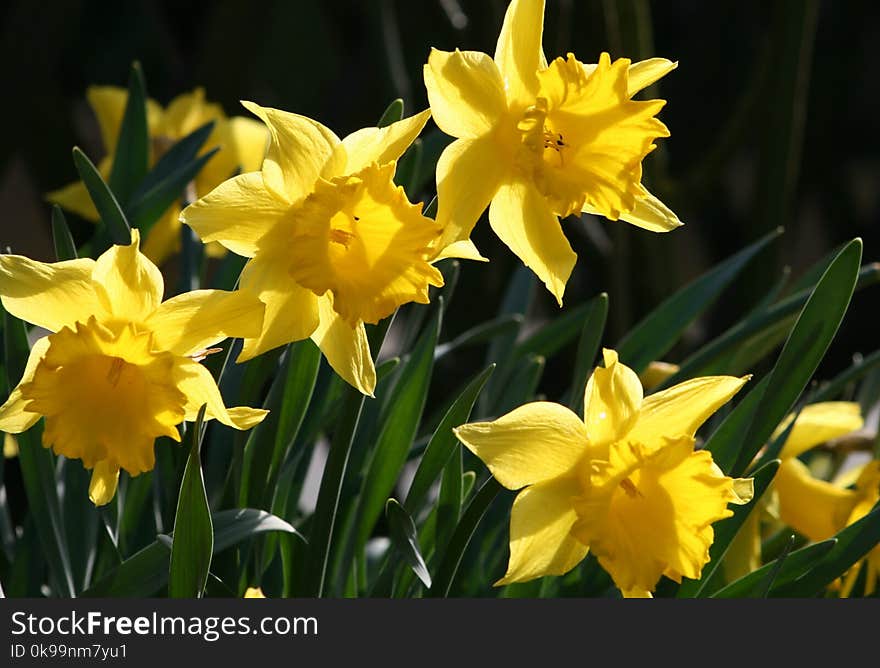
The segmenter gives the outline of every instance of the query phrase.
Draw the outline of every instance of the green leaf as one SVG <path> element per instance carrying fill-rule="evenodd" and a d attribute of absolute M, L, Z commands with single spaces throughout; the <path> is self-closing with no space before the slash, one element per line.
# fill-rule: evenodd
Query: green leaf
<path fill-rule="evenodd" d="M 57 260 L 62 261 L 74 259 L 78 257 L 77 250 L 62 210 L 57 204 L 52 206 L 51 221 L 51 226 L 54 248 Z"/>
<path fill-rule="evenodd" d="M 472 327 L 461 334 L 451 341 L 438 345 L 435 350 L 435 361 L 464 347 L 484 343 L 500 336 L 506 336 L 519 331 L 523 321 L 523 316 L 519 314 L 506 314 Z"/>
<path fill-rule="evenodd" d="M 699 277 L 664 301 L 638 324 L 617 344 L 616 349 L 622 361 L 640 374 L 651 361 L 658 360 L 671 349 L 687 326 L 715 301 L 757 254 L 782 233 L 781 228 L 777 228 Z"/>
<path fill-rule="evenodd" d="M 713 460 L 725 474 L 729 474 L 738 457 L 742 441 L 742 436 L 748 428 L 769 384 L 769 377 L 765 377 L 754 386 L 749 392 L 724 419 L 720 425 L 708 438 L 705 445 L 705 449 L 712 453 Z"/>
<path fill-rule="evenodd" d="M 812 294 L 812 290 L 804 290 L 788 297 L 762 312 L 757 313 L 736 324 L 720 336 L 712 340 L 682 362 L 678 372 L 666 380 L 656 389 L 660 390 L 693 377 L 725 373 L 724 360 L 729 358 L 732 352 L 737 351 L 748 340 L 758 337 L 796 315 L 804 306 Z M 859 270 L 856 289 L 860 289 L 877 283 L 880 278 L 880 266 L 870 263 Z"/>
<path fill-rule="evenodd" d="M 452 429 L 467 422 L 476 399 L 494 370 L 495 364 L 489 366 L 473 379 L 450 407 L 432 437 L 427 446 L 414 476 L 403 505 L 409 513 L 415 513 L 418 509 L 432 485 L 445 466 L 457 446 L 457 441 Z"/>
<path fill-rule="evenodd" d="M 73 597 L 75 593 L 74 577 L 70 561 L 55 474 L 55 458 L 51 451 L 42 446 L 41 439 L 43 426 L 41 422 L 16 437 L 19 445 L 19 461 L 30 512 L 35 524 L 44 556 L 49 567 L 52 587 L 58 596 Z M 5 311 L 4 320 L 4 355 L 8 384 L 10 388 L 16 387 L 23 373 L 29 350 L 24 323 Z"/>
<path fill-rule="evenodd" d="M 94 165 L 89 159 L 78 147 L 74 147 L 72 153 L 75 166 L 82 180 L 86 187 L 98 213 L 102 224 L 112 242 L 118 245 L 131 245 L 131 229 L 128 221 L 117 199 Z"/>
<path fill-rule="evenodd" d="M 803 575 L 792 582 L 777 586 L 774 591 L 774 596 L 787 597 L 807 597 L 816 595 L 832 582 L 843 575 L 852 566 L 880 543 L 880 505 L 875 505 L 872 511 L 856 522 L 845 528 L 836 535 L 836 544 Z"/>
<path fill-rule="evenodd" d="M 700 580 L 683 580 L 677 594 L 678 598 L 708 596 L 713 592 L 709 590 L 709 583 L 722 562 L 731 543 L 751 512 L 756 510 L 758 502 L 766 491 L 773 479 L 780 464 L 779 460 L 774 460 L 767 463 L 754 473 L 754 497 L 749 503 L 731 508 L 733 515 L 714 524 L 714 540 L 710 548 L 710 560 L 703 568 Z"/>
<path fill-rule="evenodd" d="M 304 340 L 290 345 L 280 371 L 273 382 L 264 406 L 270 411 L 264 420 L 250 432 L 245 448 L 243 473 L 239 501 L 243 506 L 264 507 L 271 501 L 280 467 L 296 438 L 311 400 L 320 364 L 321 352 L 311 340 Z"/>
<path fill-rule="evenodd" d="M 582 330 L 584 321 L 594 311 L 598 297 L 576 307 L 559 317 L 551 319 L 549 323 L 545 325 L 516 345 L 513 352 L 513 358 L 521 357 L 531 354 L 537 354 L 549 358 L 577 337 Z"/>
<path fill-rule="evenodd" d="M 428 593 L 432 597 L 447 597 L 458 571 L 459 566 L 476 528 L 491 504 L 503 488 L 494 478 L 489 477 L 468 505 L 461 518 L 444 552 L 443 557 L 439 564 L 434 582 Z"/>
<path fill-rule="evenodd" d="M 127 100 L 120 128 L 111 170 L 108 181 L 110 189 L 122 204 L 128 203 L 132 194 L 147 172 L 149 164 L 150 144 L 147 120 L 147 99 L 143 74 L 139 63 L 135 62 L 132 66 L 130 74 Z"/>
<path fill-rule="evenodd" d="M 835 399 L 845 390 L 846 386 L 862 378 L 880 364 L 880 349 L 865 357 L 857 359 L 852 366 L 827 383 L 819 387 L 810 397 L 807 403 L 816 403 Z"/>
<path fill-rule="evenodd" d="M 142 230 L 145 235 L 175 201 L 179 200 L 188 185 L 220 148 L 216 147 L 197 157 L 194 155 L 210 133 L 213 122 L 200 128 L 178 142 L 159 162 L 133 197 L 131 205 L 127 208 L 132 224 Z"/>
<path fill-rule="evenodd" d="M 306 560 L 299 573 L 300 580 L 297 584 L 298 595 L 314 597 L 322 597 L 325 587 L 325 579 L 329 560 L 335 522 L 345 473 L 364 401 L 364 395 L 353 387 L 346 384 L 343 390 L 342 408 L 336 422 L 331 444 L 320 486 L 309 537 L 309 548 Z"/>
<path fill-rule="evenodd" d="M 384 419 L 380 418 L 381 430 L 364 480 L 355 539 L 356 553 L 365 544 L 376 522 L 381 515 L 383 506 L 394 488 L 413 442 L 425 404 L 432 374 L 433 354 L 441 324 L 441 309 L 438 304 L 432 319 L 420 337 L 410 357 L 401 368 L 398 381 L 394 389 L 394 399 Z"/>
<path fill-rule="evenodd" d="M 146 597 L 154 595 L 168 582 L 170 553 L 170 546 L 166 540 L 157 539 L 102 577 L 79 595 L 85 597 Z M 266 532 L 279 531 L 302 538 L 298 531 L 287 522 L 263 510 L 246 508 L 221 511 L 212 515 L 214 534 L 213 554 L 217 554 L 245 540 Z"/>
<path fill-rule="evenodd" d="M 769 383 L 763 399 L 758 406 L 732 471 L 734 476 L 740 475 L 751 462 L 757 452 L 767 441 L 776 427 L 792 408 L 818 366 L 834 337 L 847 309 L 854 290 L 861 260 L 862 244 L 859 238 L 849 243 L 834 260 L 817 285 L 804 307 L 769 377 Z"/>
<path fill-rule="evenodd" d="M 397 98 L 390 103 L 380 118 L 377 124 L 379 128 L 385 127 L 399 121 L 403 118 L 404 110 L 404 103 L 401 98 Z"/>
<path fill-rule="evenodd" d="M 496 413 L 501 414 L 506 413 L 533 399 L 545 367 L 545 357 L 537 355 L 529 355 L 517 364 L 514 373 L 510 375 L 508 383 L 498 398 L 496 405 Z"/>
<path fill-rule="evenodd" d="M 207 581 L 213 550 L 214 533 L 202 473 L 200 457 L 200 446 L 204 431 L 204 416 L 207 405 L 203 405 L 190 432 L 191 443 L 190 452 L 180 489 L 174 527 L 174 537 L 171 554 L 169 584 L 169 596 L 173 598 L 201 598 Z"/>
<path fill-rule="evenodd" d="M 605 326 L 608 312 L 608 293 L 601 293 L 588 302 L 589 309 L 584 317 L 577 349 L 568 405 L 572 410 L 583 418 L 585 388 L 595 363 L 596 358 Z"/>
<path fill-rule="evenodd" d="M 385 512 L 390 531 L 390 537 L 393 545 L 402 555 L 413 571 L 425 587 L 431 588 L 431 578 L 419 547 L 415 524 L 409 514 L 395 499 L 391 498 L 386 501 Z"/>
<path fill-rule="evenodd" d="M 769 594 L 771 595 L 782 586 L 792 582 L 806 573 L 837 544 L 837 539 L 830 539 L 819 543 L 812 544 L 790 553 L 784 559 L 781 557 L 734 581 L 712 594 L 712 598 L 740 598 L 757 596 L 762 594 L 761 587 L 765 584 L 774 569 L 779 568 L 771 584 Z"/>
<path fill-rule="evenodd" d="M 409 147 L 399 161 L 394 180 L 395 183 L 403 187 L 406 194 L 410 200 L 414 200 L 418 192 L 419 185 L 417 178 L 420 171 L 422 156 L 422 141 L 416 138 L 410 147 Z"/>

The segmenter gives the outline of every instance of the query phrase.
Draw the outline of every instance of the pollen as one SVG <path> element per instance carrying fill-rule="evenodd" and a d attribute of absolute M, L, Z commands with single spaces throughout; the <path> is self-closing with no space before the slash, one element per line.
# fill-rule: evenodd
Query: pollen
<path fill-rule="evenodd" d="M 355 237 L 353 233 L 338 228 L 334 228 L 329 231 L 329 239 L 331 243 L 339 244 L 348 249 L 350 244 Z M 360 220 L 356 216 L 354 220 Z"/>

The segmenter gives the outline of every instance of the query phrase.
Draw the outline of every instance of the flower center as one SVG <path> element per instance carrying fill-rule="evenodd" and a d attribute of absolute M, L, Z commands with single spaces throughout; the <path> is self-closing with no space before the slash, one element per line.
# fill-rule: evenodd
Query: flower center
<path fill-rule="evenodd" d="M 76 330 L 65 328 L 49 337 L 50 345 L 31 382 L 22 386 L 23 397 L 28 401 L 27 410 L 41 414 L 47 418 L 42 443 L 67 457 L 82 459 L 85 466 L 90 469 L 99 461 L 106 460 L 134 475 L 153 468 L 153 442 L 157 436 L 166 435 L 179 440 L 176 425 L 183 420 L 185 397 L 176 387 L 172 374 L 174 359 L 170 353 L 151 352 L 151 335 L 137 332 L 132 324 L 105 327 L 91 318 L 88 323 L 76 323 Z"/>
<path fill-rule="evenodd" d="M 441 229 L 433 221 L 421 215 L 421 207 L 410 204 L 402 189 L 393 184 L 394 162 L 380 166 L 374 164 L 351 176 L 319 181 L 314 192 L 291 211 L 290 275 L 299 283 L 319 296 L 331 291 L 335 310 L 353 327 L 360 321 L 374 323 L 390 314 L 401 304 L 412 301 L 428 303 L 428 285 L 442 286 L 442 275 L 429 263 Z"/>

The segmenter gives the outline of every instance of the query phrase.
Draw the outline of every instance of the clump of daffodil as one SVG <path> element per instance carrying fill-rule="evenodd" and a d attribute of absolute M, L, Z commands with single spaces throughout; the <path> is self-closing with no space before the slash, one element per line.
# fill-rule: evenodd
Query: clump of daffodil
<path fill-rule="evenodd" d="M 571 54 L 547 63 L 542 48 L 544 0 L 514 0 L 509 4 L 493 58 L 483 52 L 432 50 L 423 72 L 432 114 L 440 129 L 458 139 L 445 149 L 437 165 L 438 221 L 447 225 L 451 240 L 466 239 L 483 211 L 489 206 L 489 223 L 497 235 L 541 279 L 560 302 L 576 258 L 562 230 L 558 219 L 584 211 L 631 223 L 654 232 L 668 231 L 682 224 L 676 216 L 641 184 L 642 160 L 655 147 L 654 139 L 669 136 L 666 126 L 654 117 L 666 102 L 662 100 L 634 101 L 632 96 L 675 68 L 676 63 L 657 58 L 632 64 L 627 58 L 611 62 L 607 53 L 601 54 L 598 64 L 582 64 Z"/>
<path fill-rule="evenodd" d="M 235 176 L 183 211 L 180 219 L 192 227 L 204 242 L 216 241 L 235 253 L 250 258 L 241 274 L 240 287 L 255 294 L 266 304 L 266 315 L 260 335 L 246 338 L 239 361 L 244 361 L 280 345 L 311 337 L 338 374 L 362 392 L 371 396 L 377 379 L 363 323 L 376 323 L 407 302 L 428 303 L 428 286 L 442 286 L 442 276 L 432 263 L 443 256 L 480 257 L 467 240 L 447 247 L 440 244 L 442 226 L 421 214 L 421 204 L 411 205 L 402 189 L 393 183 L 396 161 L 420 133 L 430 114 L 426 111 L 382 128 L 364 128 L 340 140 L 329 128 L 303 116 L 245 102 L 245 106 L 264 121 L 270 130 L 269 147 L 261 171 Z"/>
<path fill-rule="evenodd" d="M 760 510 L 750 514 L 732 542 L 724 561 L 724 570 L 729 581 L 750 573 L 761 566 L 762 522 L 768 520 L 781 521 L 814 540 L 828 539 L 847 524 L 841 524 L 849 515 L 855 502 L 855 494 L 836 485 L 814 478 L 799 456 L 821 444 L 832 441 L 862 428 L 864 422 L 859 403 L 832 401 L 807 405 L 797 414 L 789 414 L 773 433 L 771 443 L 781 437 L 787 429 L 791 428 L 779 456 L 781 463 L 777 474 L 760 502 Z M 838 510 L 830 511 L 833 499 L 838 503 Z"/>
<path fill-rule="evenodd" d="M 706 450 L 694 451 L 694 434 L 701 424 L 740 389 L 747 379 L 723 376 L 695 378 L 645 398 L 636 373 L 618 361 L 615 351 L 604 350 L 605 368 L 596 368 L 586 387 L 584 421 L 566 407 L 550 402 L 531 402 L 492 422 L 466 424 L 454 430 L 459 440 L 484 462 L 501 485 L 519 492 L 513 504 L 510 527 L 510 558 L 506 574 L 496 585 L 567 573 L 591 551 L 626 596 L 650 596 L 662 574 L 679 582 L 682 577 L 699 578 L 714 538 L 712 523 L 731 515 L 728 503 L 745 504 L 752 498 L 752 480 L 726 478 Z"/>
<path fill-rule="evenodd" d="M 14 255 L 0 255 L 0 300 L 10 314 L 53 332 L 34 342 L 21 380 L 0 409 L 0 432 L 22 433 L 44 416 L 43 445 L 66 457 L 80 459 L 85 467 L 93 470 L 89 496 L 97 506 L 109 502 L 115 494 L 120 467 L 133 476 L 154 468 L 154 440 L 161 435 L 180 441 L 178 423 L 195 420 L 201 406 L 207 404 L 205 417 L 237 429 L 248 429 L 261 421 L 267 411 L 244 407 L 226 408 L 211 373 L 199 363 L 216 343 L 228 337 L 251 336 L 260 331 L 264 306 L 249 293 L 202 290 L 182 294 L 163 302 L 163 278 L 156 266 L 139 251 L 139 232 L 132 229 L 132 244 L 112 247 L 98 258 L 45 263 Z"/>
<path fill-rule="evenodd" d="M 207 162 L 193 182 L 196 196 L 204 195 L 238 170 L 249 171 L 258 169 L 264 155 L 267 141 L 266 129 L 257 121 L 244 117 L 227 117 L 220 105 L 206 101 L 203 89 L 197 88 L 191 92 L 175 97 L 165 109 L 151 98 L 147 102 L 147 122 L 150 141 L 150 165 L 155 164 L 173 144 L 208 122 L 214 121 L 215 125 L 201 152 L 205 153 L 219 145 L 220 150 Z M 88 89 L 86 97 L 97 118 L 106 155 L 96 166 L 106 181 L 111 172 L 116 145 L 128 97 L 127 89 L 109 86 L 93 86 Z M 151 229 L 144 243 L 143 252 L 158 265 L 180 250 L 180 207 L 174 203 Z M 49 200 L 94 222 L 98 222 L 98 214 L 83 183 L 78 181 L 46 195 Z M 208 254 L 215 255 L 224 250 L 218 246 L 208 246 Z"/>

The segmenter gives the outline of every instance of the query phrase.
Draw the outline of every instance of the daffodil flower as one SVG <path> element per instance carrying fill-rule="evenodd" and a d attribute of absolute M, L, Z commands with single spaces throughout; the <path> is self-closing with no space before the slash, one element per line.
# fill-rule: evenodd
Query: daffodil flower
<path fill-rule="evenodd" d="M 645 398 L 636 373 L 618 361 L 616 352 L 605 349 L 604 368 L 596 368 L 585 389 L 585 420 L 565 407 L 551 402 L 531 402 L 492 422 L 466 424 L 454 430 L 459 440 L 484 462 L 501 485 L 519 492 L 512 507 L 510 527 L 510 558 L 506 574 L 496 585 L 525 581 L 542 576 L 565 574 L 591 551 L 626 596 L 649 596 L 662 574 L 679 582 L 682 577 L 699 578 L 714 538 L 712 523 L 731 515 L 728 503 L 745 504 L 752 498 L 752 480 L 725 477 L 707 450 L 694 451 L 694 435 L 700 425 L 743 386 L 747 379 L 723 376 L 695 378 Z"/>
<path fill-rule="evenodd" d="M 0 409 L 0 432 L 23 433 L 44 416 L 43 445 L 66 457 L 81 459 L 85 467 L 93 470 L 89 495 L 96 506 L 109 502 L 115 494 L 120 467 L 133 476 L 154 468 L 154 440 L 161 435 L 181 441 L 176 424 L 195 420 L 201 406 L 207 404 L 206 417 L 237 429 L 248 429 L 260 422 L 268 411 L 244 407 L 226 408 L 211 373 L 197 361 L 216 343 L 230 336 L 252 336 L 260 330 L 264 306 L 249 293 L 202 290 L 182 294 L 163 302 L 163 280 L 158 268 L 139 251 L 139 232 L 132 229 L 132 244 L 112 247 L 98 258 L 45 263 L 14 255 L 0 255 L 0 300 L 10 314 L 53 332 L 34 343 L 22 378 Z"/>
<path fill-rule="evenodd" d="M 260 172 L 238 175 L 182 211 L 181 220 L 192 227 L 204 242 L 216 241 L 234 252 L 249 258 L 240 278 L 240 288 L 256 294 L 266 305 L 266 318 L 260 335 L 245 339 L 241 362 L 280 345 L 312 337 L 336 372 L 364 394 L 372 395 L 377 379 L 363 323 L 377 323 L 405 302 L 428 303 L 428 286 L 442 286 L 442 276 L 432 263 L 441 257 L 480 257 L 467 240 L 447 247 L 439 244 L 443 227 L 421 214 L 421 205 L 411 205 L 402 189 L 392 182 L 397 160 L 422 130 L 430 115 L 426 111 L 383 128 L 364 128 L 340 140 L 330 129 L 306 117 L 246 102 L 242 103 L 269 126 L 270 144 Z"/>
<path fill-rule="evenodd" d="M 197 88 L 191 92 L 175 97 L 165 109 L 151 98 L 147 102 L 147 125 L 151 143 L 150 162 L 152 166 L 176 142 L 206 123 L 214 121 L 215 125 L 201 152 L 204 153 L 218 146 L 222 147 L 205 165 L 194 180 L 195 193 L 199 196 L 206 194 L 239 169 L 246 171 L 257 170 L 264 156 L 268 137 L 264 127 L 257 121 L 244 117 L 227 118 L 221 106 L 206 101 L 203 89 Z M 96 116 L 106 155 L 96 166 L 106 180 L 112 169 L 113 159 L 128 96 L 127 89 L 111 86 L 93 86 L 87 90 L 87 99 Z M 151 260 L 160 265 L 180 249 L 180 207 L 174 203 L 151 229 L 142 250 Z M 98 214 L 83 183 L 78 181 L 46 195 L 49 200 L 93 222 L 98 221 Z M 208 246 L 209 255 L 217 256 L 223 252 L 222 246 Z"/>
<path fill-rule="evenodd" d="M 483 52 L 432 50 L 423 74 L 433 117 L 441 130 L 458 139 L 444 150 L 437 165 L 438 221 L 446 226 L 451 240 L 466 239 L 483 211 L 489 206 L 489 223 L 496 234 L 542 280 L 561 305 L 564 289 L 577 258 L 561 229 L 559 219 L 584 211 L 627 222 L 655 232 L 667 231 L 682 225 L 675 214 L 641 185 L 642 161 L 655 146 L 654 139 L 670 134 L 664 124 L 654 117 L 666 102 L 662 100 L 634 101 L 631 97 L 675 68 L 676 64 L 660 57 L 632 64 L 626 58 L 611 62 L 607 53 L 601 54 L 598 64 L 582 64 L 571 53 L 548 64 L 542 49 L 544 0 L 513 0 L 508 7 L 493 59 Z"/>
<path fill-rule="evenodd" d="M 262 599 L 266 598 L 261 588 L 259 587 L 248 587 L 245 592 L 243 598 L 260 598 Z"/>
<path fill-rule="evenodd" d="M 839 438 L 862 428 L 864 422 L 859 404 L 854 402 L 821 402 L 805 406 L 797 416 L 790 414 L 773 434 L 772 441 L 781 436 L 794 420 L 794 424 L 780 453 L 781 465 L 766 496 L 769 500 L 763 504 L 764 514 L 787 525 L 812 541 L 826 540 L 867 514 L 880 498 L 880 461 L 874 461 L 852 470 L 844 477 L 829 481 L 815 477 L 808 466 L 797 457 L 819 445 Z M 731 547 L 732 551 L 725 561 L 725 571 L 730 579 L 743 575 L 761 564 L 761 513 L 754 513 L 737 535 Z M 844 578 L 841 596 L 848 596 L 863 565 L 867 566 L 865 595 L 875 592 L 880 573 L 880 548 L 876 548 L 852 568 Z"/>

